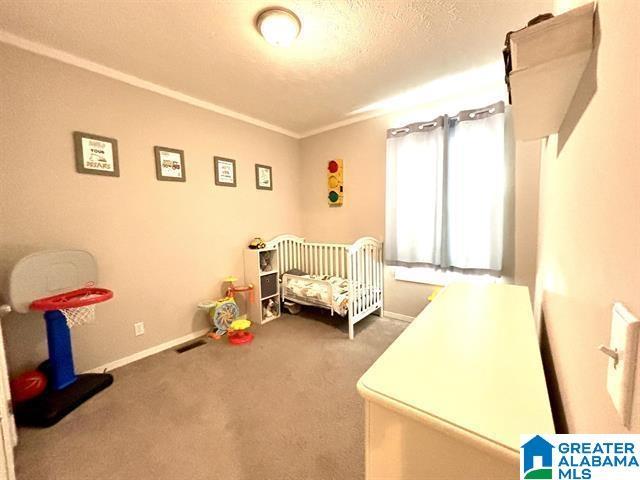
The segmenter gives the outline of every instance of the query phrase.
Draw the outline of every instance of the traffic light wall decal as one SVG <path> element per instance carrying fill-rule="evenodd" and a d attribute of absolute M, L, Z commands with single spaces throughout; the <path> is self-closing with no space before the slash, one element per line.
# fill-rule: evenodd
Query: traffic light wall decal
<path fill-rule="evenodd" d="M 338 206 L 343 204 L 343 159 L 337 159 L 328 161 L 328 201 L 329 205 L 336 205 Z"/>

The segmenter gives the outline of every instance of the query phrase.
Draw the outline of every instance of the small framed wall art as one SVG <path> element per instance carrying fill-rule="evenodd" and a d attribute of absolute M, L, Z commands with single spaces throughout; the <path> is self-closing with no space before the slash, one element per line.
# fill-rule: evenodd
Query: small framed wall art
<path fill-rule="evenodd" d="M 215 184 L 221 186 L 237 187 L 236 174 L 236 165 L 235 160 L 216 156 L 214 156 L 214 162 Z"/>
<path fill-rule="evenodd" d="M 119 166 L 117 142 L 116 139 L 75 131 L 77 132 L 73 132 L 76 168 L 77 172 L 82 173 L 119 177 Z"/>
<path fill-rule="evenodd" d="M 157 180 L 168 181 L 186 182 L 186 173 L 184 159 L 184 151 L 160 146 L 154 146 L 156 173 Z"/>
<path fill-rule="evenodd" d="M 255 164 L 256 186 L 257 189 L 268 190 L 273 190 L 272 175 L 272 169 L 270 166 Z"/>

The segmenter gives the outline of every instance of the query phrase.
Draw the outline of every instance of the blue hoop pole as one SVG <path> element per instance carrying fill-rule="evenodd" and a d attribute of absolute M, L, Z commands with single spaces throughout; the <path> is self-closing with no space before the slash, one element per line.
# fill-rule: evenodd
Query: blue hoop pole
<path fill-rule="evenodd" d="M 46 322 L 49 357 L 51 368 L 51 379 L 53 390 L 61 390 L 75 382 L 77 378 L 75 374 L 72 354 L 70 330 L 67 324 L 66 319 L 62 312 L 58 310 L 45 311 L 44 317 Z"/>

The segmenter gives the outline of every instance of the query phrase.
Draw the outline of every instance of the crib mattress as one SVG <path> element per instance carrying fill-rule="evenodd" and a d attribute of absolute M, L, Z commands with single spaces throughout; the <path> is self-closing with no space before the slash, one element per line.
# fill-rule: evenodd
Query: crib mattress
<path fill-rule="evenodd" d="M 286 298 L 303 303 L 332 309 L 341 316 L 346 316 L 348 312 L 348 302 L 349 292 L 348 281 L 343 278 L 335 276 L 319 275 L 310 275 L 298 276 L 288 275 L 283 278 L 283 293 Z"/>

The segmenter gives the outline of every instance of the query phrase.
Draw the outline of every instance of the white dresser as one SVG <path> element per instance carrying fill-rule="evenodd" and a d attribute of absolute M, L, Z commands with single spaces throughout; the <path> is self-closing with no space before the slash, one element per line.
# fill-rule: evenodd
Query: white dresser
<path fill-rule="evenodd" d="M 455 284 L 444 289 L 358 381 L 358 390 L 365 401 L 366 479 L 445 480 L 491 479 L 495 480 L 519 478 L 519 435 L 529 433 L 554 433 L 554 427 L 527 287 L 504 285 L 471 285 Z"/>

